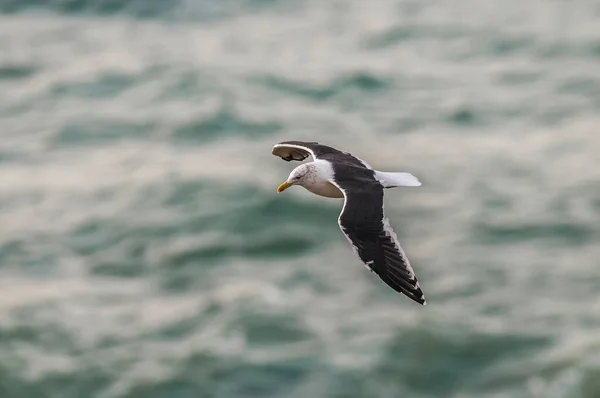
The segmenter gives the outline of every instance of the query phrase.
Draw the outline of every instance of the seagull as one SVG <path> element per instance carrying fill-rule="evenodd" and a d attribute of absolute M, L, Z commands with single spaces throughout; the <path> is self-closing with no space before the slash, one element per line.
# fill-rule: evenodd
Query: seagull
<path fill-rule="evenodd" d="M 311 155 L 314 161 L 300 164 L 292 171 L 286 181 L 278 186 L 277 192 L 281 193 L 293 185 L 298 185 L 317 195 L 330 198 L 344 198 L 344 204 L 338 219 L 338 224 L 355 252 L 367 268 L 378 275 L 391 288 L 420 304 L 426 305 L 426 301 L 411 265 L 385 215 L 383 201 L 384 189 L 402 186 L 416 187 L 422 185 L 416 176 L 406 172 L 385 172 L 374 170 L 368 163 L 349 153 L 315 142 L 293 141 L 284 141 L 273 145 L 272 154 L 286 161 L 303 161 Z"/>

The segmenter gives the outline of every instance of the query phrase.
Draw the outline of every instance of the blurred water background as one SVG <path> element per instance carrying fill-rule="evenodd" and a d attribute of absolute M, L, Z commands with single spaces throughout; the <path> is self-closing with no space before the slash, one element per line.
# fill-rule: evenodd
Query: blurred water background
<path fill-rule="evenodd" d="M 0 398 L 269 398 L 600 397 L 600 3 L 592 0 L 427 0 L 0 0 Z M 393 292 L 359 262 L 336 224 L 341 201 L 317 197 L 298 187 L 277 196 L 275 189 L 295 166 L 269 154 L 273 143 L 288 139 L 320 141 L 353 153 L 381 170 L 413 172 L 424 186 L 387 191 L 385 208 L 417 273 L 429 303 L 424 308 Z"/>

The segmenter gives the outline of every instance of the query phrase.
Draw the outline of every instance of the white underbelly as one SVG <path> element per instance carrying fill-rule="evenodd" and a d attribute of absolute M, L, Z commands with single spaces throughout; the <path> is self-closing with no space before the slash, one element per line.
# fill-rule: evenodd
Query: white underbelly
<path fill-rule="evenodd" d="M 305 188 L 315 194 L 320 196 L 332 198 L 343 198 L 342 192 L 334 185 L 327 181 L 323 181 Z"/>

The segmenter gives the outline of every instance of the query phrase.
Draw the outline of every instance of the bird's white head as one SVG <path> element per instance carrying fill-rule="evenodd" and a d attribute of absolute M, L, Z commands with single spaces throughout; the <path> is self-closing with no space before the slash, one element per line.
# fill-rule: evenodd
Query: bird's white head
<path fill-rule="evenodd" d="M 277 190 L 278 194 L 282 192 L 293 185 L 303 185 L 307 183 L 313 179 L 314 175 L 315 167 L 314 163 L 306 163 L 300 165 L 293 170 L 290 174 L 287 180 L 278 186 Z"/>

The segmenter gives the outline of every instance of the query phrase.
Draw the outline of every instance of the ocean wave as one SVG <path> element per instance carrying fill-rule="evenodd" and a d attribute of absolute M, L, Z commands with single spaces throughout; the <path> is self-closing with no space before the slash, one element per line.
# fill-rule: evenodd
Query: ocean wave
<path fill-rule="evenodd" d="M 256 82 L 270 89 L 281 92 L 282 94 L 295 96 L 318 102 L 325 101 L 340 95 L 354 91 L 364 94 L 381 92 L 391 89 L 393 83 L 391 79 L 366 72 L 358 72 L 356 73 L 349 73 L 344 76 L 340 76 L 327 83 L 321 84 L 315 84 L 308 82 L 297 81 L 279 76 L 269 76 L 251 79 Z"/>
<path fill-rule="evenodd" d="M 216 2 L 209 0 L 175 0 L 171 1 L 149 0 L 29 0 L 25 1 L 15 0 L 0 0 L 0 12 L 7 13 L 24 13 L 38 11 L 47 11 L 64 14 L 77 15 L 96 15 L 105 16 L 122 15 L 145 19 L 146 18 L 156 18 L 206 20 L 217 20 L 221 18 L 231 17 L 250 12 L 276 8 L 288 10 L 298 7 L 297 2 L 261 0 L 221 0 Z"/>
<path fill-rule="evenodd" d="M 0 65 L 0 80 L 6 79 L 7 80 L 14 80 L 25 79 L 33 75 L 36 71 L 36 67 L 32 65 L 24 64 L 9 64 Z"/>
<path fill-rule="evenodd" d="M 479 241 L 494 244 L 523 243 L 534 240 L 553 240 L 560 241 L 570 245 L 584 245 L 592 240 L 595 235 L 595 230 L 587 226 L 580 223 L 572 223 L 564 222 L 539 224 L 523 222 L 510 225 L 484 224 L 478 224 L 474 225 L 472 236 Z"/>
<path fill-rule="evenodd" d="M 227 136 L 241 136 L 247 139 L 259 139 L 265 136 L 272 135 L 280 131 L 283 127 L 281 123 L 276 121 L 252 121 L 244 119 L 242 116 L 228 108 L 222 108 L 215 113 L 203 119 L 190 122 L 176 128 L 172 137 L 176 142 L 199 143 L 205 143 L 224 138 Z"/>
<path fill-rule="evenodd" d="M 132 140 L 139 140 L 148 139 L 156 128 L 150 124 L 139 124 L 116 121 L 100 120 L 93 121 L 87 120 L 86 122 L 72 123 L 68 123 L 61 128 L 52 138 L 52 144 L 57 147 L 72 147 L 106 145 L 113 145 L 121 141 Z"/>
<path fill-rule="evenodd" d="M 182 1 L 167 2 L 156 0 L 47 0 L 32 0 L 28 1 L 12 0 L 0 0 L 0 12 L 9 13 L 26 12 L 36 10 L 47 10 L 59 13 L 74 14 L 81 14 L 83 13 L 105 15 L 112 15 L 121 13 L 128 14 L 140 17 L 153 17 L 165 15 L 171 13 Z"/>

